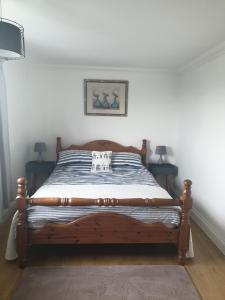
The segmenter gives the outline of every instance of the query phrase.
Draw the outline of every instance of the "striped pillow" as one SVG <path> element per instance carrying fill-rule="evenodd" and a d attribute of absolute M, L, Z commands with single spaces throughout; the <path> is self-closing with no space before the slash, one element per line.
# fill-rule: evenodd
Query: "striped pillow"
<path fill-rule="evenodd" d="M 71 165 L 76 165 L 79 169 L 84 170 L 90 171 L 91 170 L 92 160 L 92 155 L 91 151 L 81 150 L 66 150 L 59 152 L 59 158 L 57 164 L 58 165 L 62 166 Z"/>
<path fill-rule="evenodd" d="M 135 153 L 123 152 L 113 152 L 112 155 L 112 168 L 119 168 L 123 167 L 136 168 L 138 169 L 142 167 L 143 166 L 140 154 Z"/>

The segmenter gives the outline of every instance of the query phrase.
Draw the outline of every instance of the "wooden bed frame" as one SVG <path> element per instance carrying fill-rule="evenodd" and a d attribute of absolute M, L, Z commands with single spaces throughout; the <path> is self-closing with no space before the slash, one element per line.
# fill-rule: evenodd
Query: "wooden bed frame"
<path fill-rule="evenodd" d="M 22 267 L 26 266 L 29 246 L 37 244 L 112 244 L 116 243 L 121 244 L 144 243 L 172 243 L 176 245 L 178 249 L 178 263 L 184 265 L 186 253 L 188 249 L 189 243 L 190 226 L 189 221 L 189 211 L 192 207 L 191 190 L 192 181 L 188 180 L 184 181 L 183 191 L 180 197 L 176 199 L 141 199 L 137 198 L 127 199 L 104 198 L 98 199 L 68 198 L 29 198 L 27 195 L 25 178 L 18 178 L 17 183 L 17 203 L 18 213 L 17 233 L 16 240 L 19 265 Z M 57 206 L 61 205 L 65 206 L 69 205 L 73 206 L 80 205 L 84 206 L 88 205 L 105 206 L 113 205 L 138 206 L 180 206 L 181 210 L 181 222 L 179 228 L 169 229 L 163 223 L 147 224 L 127 216 L 120 214 L 107 212 L 101 213 L 95 213 L 85 216 L 66 224 L 48 224 L 40 229 L 32 229 L 28 227 L 26 205 L 48 205 Z M 146 160 L 146 140 L 143 140 L 142 148 L 140 150 L 132 146 L 126 147 L 114 142 L 105 140 L 98 140 L 82 145 L 71 145 L 70 147 L 63 149 L 61 143 L 61 138 L 57 138 L 56 152 L 58 157 L 59 151 L 70 149 L 91 150 L 101 151 L 110 150 L 117 152 L 125 152 L 140 153 L 144 165 Z"/>

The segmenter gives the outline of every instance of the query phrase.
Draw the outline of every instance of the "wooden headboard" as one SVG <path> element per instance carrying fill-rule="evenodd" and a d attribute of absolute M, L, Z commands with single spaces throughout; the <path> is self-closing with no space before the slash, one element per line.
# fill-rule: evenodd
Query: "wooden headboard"
<path fill-rule="evenodd" d="M 146 145 L 146 141 L 147 140 L 143 139 L 142 144 L 142 148 L 139 150 L 138 148 L 131 146 L 124 146 L 118 143 L 112 141 L 106 140 L 96 140 L 80 145 L 72 145 L 66 148 L 63 148 L 62 145 L 61 141 L 61 137 L 57 137 L 56 149 L 57 159 L 58 161 L 59 153 L 60 151 L 67 150 L 78 150 L 99 151 L 105 151 L 122 152 L 126 152 L 137 153 L 141 155 L 143 164 L 145 165 L 146 163 L 146 154 L 147 150 Z"/>

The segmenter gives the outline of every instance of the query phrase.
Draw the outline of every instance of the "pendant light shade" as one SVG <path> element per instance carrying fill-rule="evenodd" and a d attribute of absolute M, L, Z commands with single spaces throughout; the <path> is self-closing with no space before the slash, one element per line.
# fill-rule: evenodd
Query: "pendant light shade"
<path fill-rule="evenodd" d="M 0 59 L 1 59 L 7 60 L 25 58 L 24 40 L 24 28 L 19 24 L 13 21 L 7 19 L 1 18 L 0 21 Z"/>

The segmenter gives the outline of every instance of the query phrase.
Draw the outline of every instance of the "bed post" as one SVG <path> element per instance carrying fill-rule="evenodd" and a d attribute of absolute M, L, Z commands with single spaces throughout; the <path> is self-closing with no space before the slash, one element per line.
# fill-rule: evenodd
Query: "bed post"
<path fill-rule="evenodd" d="M 59 158 L 59 152 L 62 151 L 61 138 L 62 137 L 57 137 L 56 148 L 57 162 Z"/>
<path fill-rule="evenodd" d="M 147 143 L 146 139 L 143 139 L 142 143 L 141 154 L 142 158 L 142 162 L 145 166 L 146 165 L 146 161 L 147 147 Z"/>
<path fill-rule="evenodd" d="M 26 195 L 27 195 L 26 188 L 26 182 L 25 178 L 22 177 L 17 179 L 17 193 L 16 200 L 18 212 L 18 219 L 16 231 L 16 247 L 17 249 L 19 266 L 22 268 L 25 267 L 27 261 L 28 245 L 28 229 L 26 215 L 26 200 L 27 202 Z"/>
<path fill-rule="evenodd" d="M 192 207 L 191 188 L 192 183 L 191 180 L 184 180 L 183 192 L 180 198 L 181 202 L 181 221 L 179 238 L 178 245 L 178 260 L 179 264 L 184 265 L 185 261 L 186 253 L 188 249 L 190 232 L 189 215 L 189 211 Z"/>

